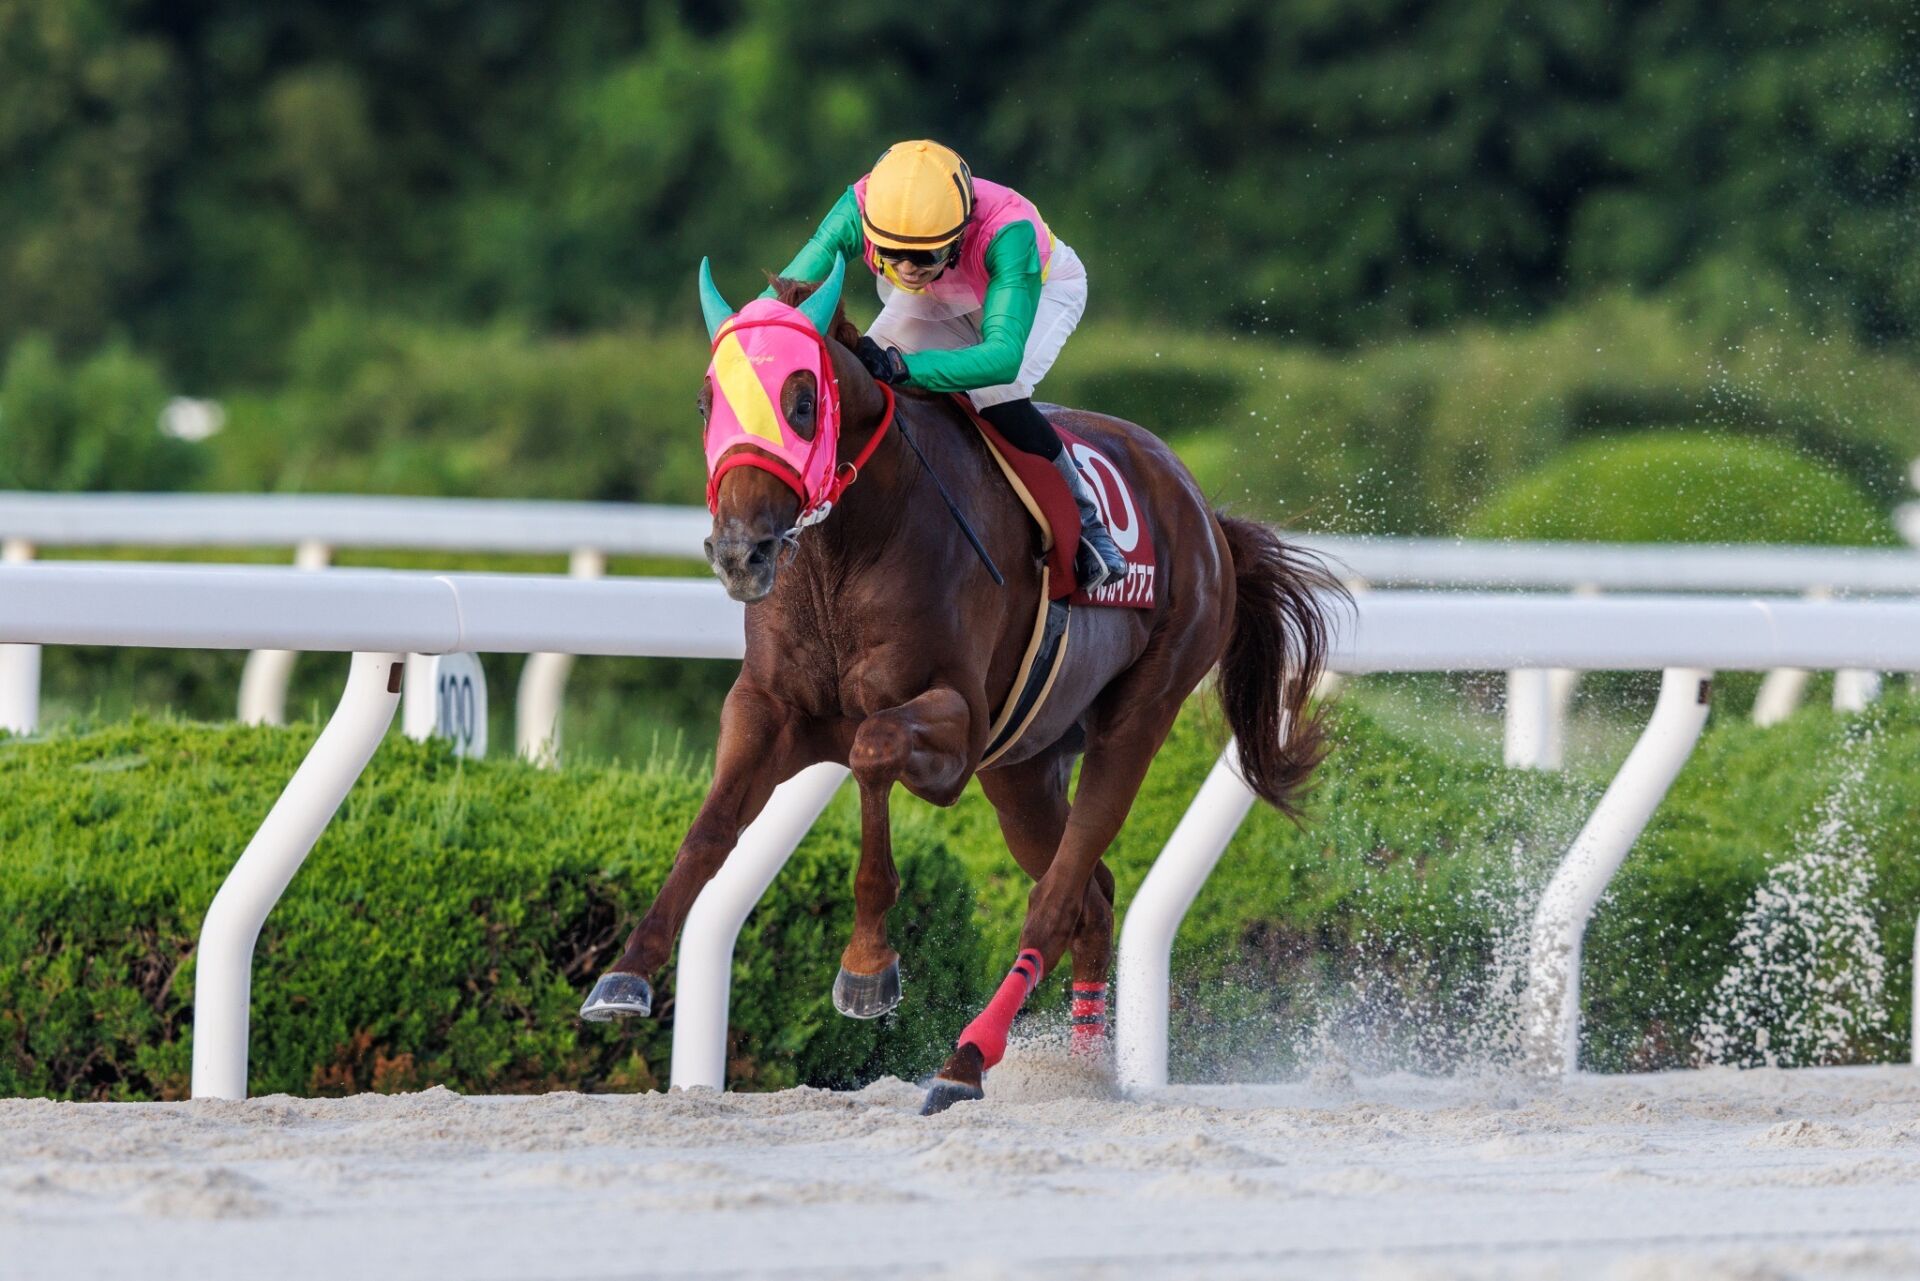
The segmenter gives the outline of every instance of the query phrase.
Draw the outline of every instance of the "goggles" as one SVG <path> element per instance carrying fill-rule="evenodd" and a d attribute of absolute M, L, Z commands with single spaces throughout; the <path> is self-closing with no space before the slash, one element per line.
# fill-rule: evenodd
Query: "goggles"
<path fill-rule="evenodd" d="M 938 267 L 949 260 L 958 244 L 957 240 L 936 250 L 921 250 L 899 249 L 875 245 L 874 249 L 877 256 L 889 262 L 903 263 L 925 268 Z"/>

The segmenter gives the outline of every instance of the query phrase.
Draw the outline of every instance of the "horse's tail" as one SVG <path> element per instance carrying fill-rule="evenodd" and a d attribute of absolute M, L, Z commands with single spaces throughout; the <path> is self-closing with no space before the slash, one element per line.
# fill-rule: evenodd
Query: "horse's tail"
<path fill-rule="evenodd" d="M 1308 700 L 1322 675 L 1330 644 L 1331 608 L 1350 594 L 1315 554 L 1290 546 L 1264 524 L 1215 513 L 1232 555 L 1236 604 L 1232 628 L 1216 682 L 1223 710 L 1237 741 L 1243 778 L 1256 794 L 1298 822 L 1304 785 L 1327 751 L 1321 711 L 1307 711 Z"/>

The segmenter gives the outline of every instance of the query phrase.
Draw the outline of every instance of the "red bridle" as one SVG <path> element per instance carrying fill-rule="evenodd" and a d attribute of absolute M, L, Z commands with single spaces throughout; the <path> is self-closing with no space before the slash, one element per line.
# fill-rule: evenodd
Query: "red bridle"
<path fill-rule="evenodd" d="M 893 422 L 897 401 L 890 385 L 878 383 L 885 402 L 882 419 L 854 460 L 840 463 L 810 486 L 808 478 L 816 473 L 815 459 L 823 448 L 830 458 L 838 453 L 840 429 L 840 400 L 838 380 L 824 337 L 811 325 L 779 316 L 740 321 L 737 317 L 715 333 L 710 350 L 716 351 L 726 338 L 746 329 L 780 327 L 804 334 L 816 347 L 819 354 L 820 408 L 819 425 L 798 468 L 790 461 L 776 456 L 749 441 L 733 446 L 711 467 L 706 499 L 710 512 L 717 512 L 718 488 L 723 476 L 738 467 L 753 467 L 773 475 L 797 494 L 802 509 L 793 529 L 797 531 L 824 519 L 872 456 Z M 781 415 L 783 431 L 797 435 Z"/>

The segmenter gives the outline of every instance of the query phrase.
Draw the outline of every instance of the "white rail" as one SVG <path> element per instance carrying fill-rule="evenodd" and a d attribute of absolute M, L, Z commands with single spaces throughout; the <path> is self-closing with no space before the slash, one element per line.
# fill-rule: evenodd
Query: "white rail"
<path fill-rule="evenodd" d="M 0 491 L 0 533 L 8 560 L 31 559 L 34 546 L 296 546 L 298 564 L 324 568 L 339 547 L 569 554 L 576 576 L 598 577 L 609 553 L 699 559 L 709 518 L 698 508 L 634 504 L 329 495 L 51 494 Z M 1572 544 L 1298 535 L 1294 541 L 1333 558 L 1351 578 L 1377 586 L 1634 591 L 1920 594 L 1920 557 L 1892 550 L 1710 545 Z M 1507 762 L 1518 767 L 1558 769 L 1574 672 L 1515 669 L 1509 680 Z M 553 650 L 529 656 L 516 700 L 516 748 L 528 759 L 547 765 L 557 760 L 561 706 L 573 656 Z M 280 723 L 296 654 L 288 649 L 250 654 L 242 680 L 238 714 L 244 723 Z M 38 724 L 39 658 L 35 649 L 0 650 L 0 727 L 28 733 Z M 1798 706 L 1808 673 L 1783 668 L 1771 674 L 1753 713 L 1765 725 Z M 1850 707 L 1873 692 L 1867 674 L 1844 671 L 1836 681 L 1835 706 Z"/>
<path fill-rule="evenodd" d="M 609 554 L 698 559 L 709 518 L 700 509 L 637 504 L 322 495 L 76 494 L 0 492 L 0 528 L 9 561 L 31 560 L 35 545 L 71 547 L 295 547 L 299 567 L 325 569 L 337 548 L 427 549 L 533 554 L 567 553 L 575 576 L 598 577 Z M 546 765 L 557 760 L 560 709 L 573 656 L 562 652 L 529 655 L 517 699 L 517 747 L 524 757 Z M 274 649 L 250 653 L 241 680 L 237 714 L 243 723 L 282 724 L 289 680 L 298 656 L 294 650 Z M 0 652 L 0 728 L 29 733 L 38 725 L 39 656 L 30 646 Z"/>
<path fill-rule="evenodd" d="M 1780 545 L 1581 543 L 1298 535 L 1290 538 L 1338 561 L 1372 585 L 1497 589 L 1570 590 L 1584 586 L 1607 592 L 1647 592 L 1797 594 L 1819 589 L 1852 596 L 1920 595 L 1920 557 L 1908 549 L 1820 548 Z"/>
<path fill-rule="evenodd" d="M 308 542 L 334 547 L 409 549 L 564 555 L 584 546 L 608 554 L 698 558 L 710 518 L 699 508 L 618 503 L 294 494 L 60 494 L 0 491 L 0 534 L 50 547 L 289 547 Z"/>
<path fill-rule="evenodd" d="M 397 654 L 472 651 L 739 658 L 744 650 L 744 611 L 709 581 L 636 579 L 592 581 L 533 575 L 441 575 L 390 572 L 42 563 L 0 566 L 0 642 L 352 651 L 357 661 L 340 709 L 240 860 L 230 904 L 208 915 L 196 1006 L 195 1094 L 236 1096 L 245 1090 L 247 969 L 259 924 L 347 790 L 391 715 Z M 1697 686 L 1706 669 L 1802 668 L 1920 669 L 1920 603 L 1617 597 L 1595 599 L 1370 591 L 1337 630 L 1332 665 L 1338 671 L 1502 670 L 1516 668 L 1703 669 L 1668 677 L 1668 689 Z M 1127 1086 L 1148 1088 L 1164 1080 L 1168 1012 L 1163 970 L 1181 917 L 1252 803 L 1230 764 L 1220 766 L 1132 903 L 1120 940 L 1117 1023 L 1120 1072 Z M 1553 962 L 1577 954 L 1594 893 L 1633 841 L 1685 753 L 1677 749 L 1630 787 L 1636 800 L 1607 818 L 1609 792 L 1589 829 L 1605 828 L 1608 854 L 1595 860 L 1552 921 L 1542 920 L 1532 965 L 1535 1029 L 1546 1045 L 1577 1045 L 1576 967 Z M 783 784 L 752 857 L 716 891 L 740 902 L 771 879 L 829 792 L 830 770 Z M 744 910 L 715 902 L 681 948 L 709 970 L 696 1019 L 704 1045 L 725 1025 L 725 975 Z M 713 1056 L 691 1040 L 677 1084 L 720 1085 Z M 683 985 L 679 1018 L 690 1018 Z"/>
<path fill-rule="evenodd" d="M 47 547 L 293 547 L 306 542 L 332 548 L 427 549 L 565 555 L 584 547 L 604 554 L 700 559 L 710 519 L 700 508 L 638 504 L 336 495 L 64 494 L 0 491 L 0 538 Z M 1376 586 L 1570 590 L 1585 584 L 1604 591 L 1799 593 L 1817 589 L 1852 595 L 1920 595 L 1920 557 L 1902 550 L 1773 546 L 1524 542 L 1299 534 L 1289 539 L 1337 560 L 1354 575 Z"/>

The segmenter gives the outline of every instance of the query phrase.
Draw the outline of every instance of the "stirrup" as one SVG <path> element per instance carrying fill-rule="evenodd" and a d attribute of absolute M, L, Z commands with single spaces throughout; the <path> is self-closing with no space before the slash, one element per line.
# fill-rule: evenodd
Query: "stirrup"
<path fill-rule="evenodd" d="M 1114 585 L 1124 580 L 1127 572 L 1124 559 L 1118 572 L 1099 552 L 1098 548 L 1090 538 L 1083 536 L 1078 545 L 1075 561 L 1075 572 L 1080 590 L 1090 592 Z"/>
<path fill-rule="evenodd" d="M 1089 541 L 1083 538 L 1078 543 L 1074 563 L 1075 574 L 1079 590 L 1083 592 L 1095 591 L 1108 584 L 1109 576 L 1105 565 Z"/>

